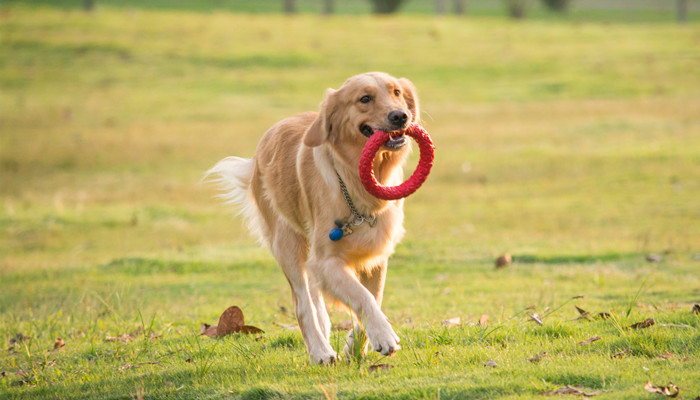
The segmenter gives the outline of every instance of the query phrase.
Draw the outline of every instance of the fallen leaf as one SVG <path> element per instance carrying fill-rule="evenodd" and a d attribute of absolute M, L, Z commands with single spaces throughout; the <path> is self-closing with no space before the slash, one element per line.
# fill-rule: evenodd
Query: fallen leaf
<path fill-rule="evenodd" d="M 653 385 L 649 380 L 644 387 L 645 390 L 651 393 L 656 393 L 664 395 L 664 396 L 674 398 L 678 396 L 679 392 L 679 388 L 672 383 L 670 383 L 663 387 Z"/>
<path fill-rule="evenodd" d="M 201 334 L 213 338 L 218 338 L 235 333 L 251 334 L 264 333 L 264 331 L 254 326 L 244 325 L 244 319 L 242 310 L 236 306 L 231 306 L 224 311 L 220 317 L 218 325 L 210 325 L 203 323 L 201 324 L 200 329 Z"/>
<path fill-rule="evenodd" d="M 692 313 L 695 314 L 700 314 L 700 304 L 696 304 L 693 306 Z"/>
<path fill-rule="evenodd" d="M 506 253 L 496 259 L 495 264 L 496 268 L 498 269 L 503 268 L 510 264 L 512 262 L 512 258 L 510 254 Z"/>
<path fill-rule="evenodd" d="M 187 363 L 193 363 L 193 360 L 190 358 L 189 358 L 184 361 Z"/>
<path fill-rule="evenodd" d="M 491 360 L 490 360 L 484 363 L 485 368 L 486 367 L 490 367 L 494 368 L 497 367 L 497 363 L 495 361 Z"/>
<path fill-rule="evenodd" d="M 539 325 L 542 326 L 543 324 L 543 322 L 541 318 L 537 313 L 532 313 L 534 314 L 528 314 L 528 317 L 533 321 Z"/>
<path fill-rule="evenodd" d="M 585 392 L 577 387 L 568 385 L 559 389 L 547 391 L 540 392 L 540 394 L 549 396 L 554 395 L 560 395 L 565 394 L 578 395 L 586 397 L 593 397 L 603 392 L 601 391 Z"/>
<path fill-rule="evenodd" d="M 14 345 L 16 344 L 20 344 L 32 338 L 26 336 L 21 333 L 17 333 L 14 337 L 9 340 L 10 344 Z"/>
<path fill-rule="evenodd" d="M 449 328 L 451 327 L 458 326 L 461 324 L 461 318 L 459 317 L 455 317 L 445 320 L 441 321 L 441 324 Z"/>
<path fill-rule="evenodd" d="M 263 333 L 265 332 L 261 329 L 254 326 L 244 325 L 243 325 L 235 332 L 237 332 L 245 334 L 254 334 Z"/>
<path fill-rule="evenodd" d="M 646 261 L 651 262 L 658 262 L 662 261 L 662 256 L 658 254 L 648 254 L 646 257 Z"/>
<path fill-rule="evenodd" d="M 217 337 L 217 333 L 218 325 L 209 326 L 208 324 L 202 323 L 200 329 L 200 330 L 202 334 L 212 338 L 216 338 Z"/>
<path fill-rule="evenodd" d="M 59 338 L 56 338 L 55 341 L 53 348 L 55 350 L 65 347 L 65 343 L 63 339 Z"/>
<path fill-rule="evenodd" d="M 240 327 L 244 325 L 244 319 L 242 310 L 236 306 L 231 306 L 225 310 L 220 317 L 217 330 L 217 337 L 222 337 L 238 331 Z"/>
<path fill-rule="evenodd" d="M 481 326 L 487 326 L 489 323 L 489 315 L 487 314 L 483 314 L 480 318 L 478 324 Z"/>
<path fill-rule="evenodd" d="M 596 317 L 602 319 L 607 319 L 611 317 L 610 313 L 604 312 L 598 313 Z"/>
<path fill-rule="evenodd" d="M 666 359 L 674 357 L 675 355 L 671 353 L 666 350 L 664 350 L 664 351 L 659 357 L 663 359 Z"/>
<path fill-rule="evenodd" d="M 594 342 L 603 339 L 597 335 L 588 339 L 577 343 L 577 345 L 587 345 Z"/>
<path fill-rule="evenodd" d="M 619 359 L 624 358 L 627 353 L 628 353 L 630 349 L 628 348 L 626 348 L 626 349 L 615 354 L 610 357 L 615 359 L 615 358 Z"/>
<path fill-rule="evenodd" d="M 590 313 L 587 311 L 582 309 L 577 306 L 575 306 L 576 309 L 580 315 L 581 316 L 577 319 L 586 319 L 586 320 L 590 319 Z"/>
<path fill-rule="evenodd" d="M 652 326 L 656 323 L 655 322 L 653 318 L 649 318 L 645 320 L 631 325 L 630 324 L 629 328 L 637 330 L 638 329 L 642 329 L 647 328 Z"/>
<path fill-rule="evenodd" d="M 537 363 L 540 361 L 544 358 L 548 358 L 549 356 L 544 352 L 542 353 L 538 354 L 531 358 L 528 358 L 527 360 L 532 363 Z"/>
<path fill-rule="evenodd" d="M 396 367 L 392 366 L 394 365 L 386 364 L 378 364 L 368 367 L 368 369 L 370 374 L 374 373 L 378 371 L 388 371 Z"/>

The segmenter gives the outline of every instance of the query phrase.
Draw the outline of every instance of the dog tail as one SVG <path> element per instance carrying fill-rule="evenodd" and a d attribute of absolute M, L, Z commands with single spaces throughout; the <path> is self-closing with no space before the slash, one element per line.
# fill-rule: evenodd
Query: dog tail
<path fill-rule="evenodd" d="M 218 185 L 222 192 L 218 197 L 225 200 L 225 204 L 230 204 L 237 208 L 239 213 L 245 220 L 251 233 L 256 236 L 261 243 L 266 244 L 265 237 L 263 230 L 262 218 L 250 189 L 250 185 L 253 175 L 255 167 L 255 160 L 231 156 L 220 161 L 213 167 L 205 173 L 204 180 L 209 180 Z"/>

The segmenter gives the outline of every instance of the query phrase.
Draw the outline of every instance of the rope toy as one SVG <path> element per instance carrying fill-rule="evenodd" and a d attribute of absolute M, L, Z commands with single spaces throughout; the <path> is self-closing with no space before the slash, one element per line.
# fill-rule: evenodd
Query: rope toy
<path fill-rule="evenodd" d="M 383 131 L 376 131 L 368 140 L 364 146 L 359 164 L 359 174 L 363 185 L 369 193 L 378 198 L 385 200 L 395 200 L 407 197 L 415 192 L 425 181 L 432 167 L 434 158 L 434 146 L 430 137 L 424 128 L 417 124 L 411 124 L 408 128 L 399 132 L 388 133 Z M 416 169 L 409 179 L 397 186 L 384 186 L 378 183 L 373 170 L 373 165 L 375 156 L 380 147 L 392 136 L 396 136 L 398 134 L 404 134 L 409 136 L 416 140 L 420 150 L 420 157 Z"/>

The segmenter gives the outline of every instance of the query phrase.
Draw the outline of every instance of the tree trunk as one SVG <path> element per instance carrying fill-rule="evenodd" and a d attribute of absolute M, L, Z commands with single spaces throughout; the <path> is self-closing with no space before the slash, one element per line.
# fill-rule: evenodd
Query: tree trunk
<path fill-rule="evenodd" d="M 526 4 L 527 0 L 506 0 L 509 16 L 514 19 L 524 19 L 526 12 Z"/>
<path fill-rule="evenodd" d="M 682 24 L 686 23 L 687 19 L 688 7 L 688 0 L 677 0 L 677 18 L 678 22 Z"/>
<path fill-rule="evenodd" d="M 465 0 L 454 0 L 454 13 L 457 15 L 463 15 L 465 12 Z"/>
<path fill-rule="evenodd" d="M 374 12 L 380 14 L 388 14 L 396 12 L 403 1 L 404 0 L 372 0 L 374 7 Z"/>
<path fill-rule="evenodd" d="M 445 13 L 445 0 L 436 0 L 435 4 L 436 8 L 436 14 L 439 15 L 444 15 Z"/>
<path fill-rule="evenodd" d="M 325 0 L 323 1 L 323 5 L 322 14 L 325 15 L 330 15 L 334 13 L 334 0 Z"/>
<path fill-rule="evenodd" d="M 284 0 L 284 13 L 287 14 L 292 14 L 296 13 L 296 11 L 295 0 Z"/>

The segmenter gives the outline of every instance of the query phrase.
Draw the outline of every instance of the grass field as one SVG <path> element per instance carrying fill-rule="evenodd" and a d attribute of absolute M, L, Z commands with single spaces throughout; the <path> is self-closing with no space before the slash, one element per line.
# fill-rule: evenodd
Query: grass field
<path fill-rule="evenodd" d="M 700 397 L 700 316 L 691 312 L 700 294 L 700 25 L 657 22 L 620 23 L 542 19 L 513 23 L 500 16 L 465 19 L 411 14 L 380 18 L 365 15 L 329 17 L 236 14 L 223 11 L 157 10 L 101 5 L 96 13 L 11 1 L 0 5 L 0 343 L 0 398 L 147 398 L 281 398 L 526 399 L 570 385 L 601 399 L 664 398 L 644 390 L 645 383 L 678 385 L 682 400 Z M 406 201 L 407 236 L 391 260 L 384 307 L 402 340 L 403 349 L 390 359 L 374 355 L 329 367 L 310 366 L 295 320 L 287 282 L 269 254 L 248 236 L 239 220 L 215 198 L 215 189 L 199 182 L 204 171 L 226 155 L 252 156 L 259 136 L 273 123 L 294 113 L 316 109 L 326 87 L 338 87 L 349 75 L 377 69 L 412 79 L 421 95 L 424 124 L 436 143 L 436 164 L 425 186 Z M 202 321 L 212 325 L 227 306 L 240 305 L 248 323 L 266 330 L 264 335 L 211 339 L 198 334 Z M 514 256 L 512 265 L 496 271 L 493 260 L 506 251 Z M 609 318 L 578 319 L 577 307 Z M 653 317 L 656 325 L 638 330 L 627 327 Z M 349 318 L 332 307 L 331 318 L 338 325 Z M 440 321 L 460 317 L 460 325 L 446 328 Z M 343 331 L 335 331 L 334 346 L 342 349 Z M 543 318 L 540 326 L 527 316 L 534 312 Z M 660 255 L 658 263 L 645 261 L 648 254 Z"/>

